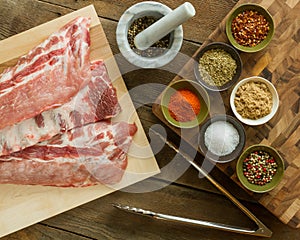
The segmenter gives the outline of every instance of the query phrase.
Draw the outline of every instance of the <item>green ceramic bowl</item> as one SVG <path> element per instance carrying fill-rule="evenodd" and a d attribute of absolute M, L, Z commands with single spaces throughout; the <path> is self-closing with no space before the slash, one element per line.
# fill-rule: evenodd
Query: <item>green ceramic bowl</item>
<path fill-rule="evenodd" d="M 239 158 L 236 166 L 236 170 L 238 178 L 242 184 L 243 186 L 252 191 L 258 193 L 262 193 L 267 192 L 273 189 L 278 185 L 282 178 L 284 173 L 284 162 L 282 158 L 279 154 L 275 149 L 271 147 L 266 145 L 262 145 L 258 144 L 259 145 L 253 145 L 248 148 L 241 154 Z M 272 156 L 273 156 L 278 166 L 276 174 L 273 177 L 272 181 L 262 186 L 257 185 L 250 183 L 247 179 L 243 174 L 243 162 L 246 157 L 251 153 L 260 150 L 267 152 Z"/>
<path fill-rule="evenodd" d="M 210 107 L 210 103 L 208 94 L 204 88 L 201 85 L 194 81 L 185 79 L 183 79 L 175 82 L 169 85 L 164 91 L 162 95 L 161 102 L 161 109 L 164 116 L 167 121 L 172 125 L 179 128 L 192 128 L 197 126 L 205 120 L 209 112 Z M 182 89 L 186 89 L 191 91 L 196 94 L 201 103 L 200 111 L 194 120 L 185 122 L 180 122 L 175 120 L 170 114 L 169 109 L 168 111 L 168 106 L 170 99 L 170 98 L 176 91 Z"/>
<path fill-rule="evenodd" d="M 257 52 L 265 48 L 270 42 L 274 34 L 274 22 L 272 17 L 270 13 L 265 9 L 261 6 L 256 4 L 243 4 L 239 6 L 229 15 L 229 16 L 226 21 L 226 33 L 229 40 L 232 45 L 237 49 L 244 52 L 249 52 L 249 53 L 253 52 Z M 263 15 L 269 23 L 270 29 L 266 38 L 262 42 L 257 45 L 253 47 L 249 47 L 240 45 L 234 38 L 232 34 L 231 26 L 233 19 L 239 14 L 246 10 L 255 10 L 259 13 Z"/>

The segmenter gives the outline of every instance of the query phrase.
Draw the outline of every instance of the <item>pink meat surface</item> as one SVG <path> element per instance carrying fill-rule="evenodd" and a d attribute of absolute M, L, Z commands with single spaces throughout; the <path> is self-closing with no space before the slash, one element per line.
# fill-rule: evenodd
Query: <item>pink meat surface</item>
<path fill-rule="evenodd" d="M 0 75 L 0 111 L 1 115 L 0 122 L 0 129 L 10 126 L 23 120 L 31 118 L 46 110 L 59 106 L 69 101 L 83 87 L 87 84 L 91 77 L 89 57 L 90 37 L 89 32 L 90 18 L 79 17 L 70 22 L 39 45 L 31 50 L 28 54 L 20 58 L 15 66 L 7 69 Z"/>
<path fill-rule="evenodd" d="M 12 126 L 8 126 L 0 131 L 0 155 L 7 155 L 13 152 L 19 151 L 27 147 L 32 146 L 39 142 L 50 139 L 53 136 L 79 126 L 116 116 L 121 110 L 117 97 L 116 90 L 113 86 L 107 72 L 105 65 L 103 61 L 95 61 L 90 66 L 92 76 L 87 86 L 80 90 L 80 92 L 68 102 L 59 107 L 46 111 L 32 118 L 23 121 Z"/>
<path fill-rule="evenodd" d="M 104 121 L 90 124 L 83 127 L 73 129 L 63 134 L 58 135 L 51 139 L 7 156 L 0 157 L 0 183 L 20 184 L 31 185 L 42 185 L 64 187 L 81 187 L 95 185 L 100 183 L 105 184 L 113 184 L 117 183 L 121 180 L 127 165 L 127 154 L 133 137 L 137 130 L 136 125 L 123 122 L 115 123 Z"/>

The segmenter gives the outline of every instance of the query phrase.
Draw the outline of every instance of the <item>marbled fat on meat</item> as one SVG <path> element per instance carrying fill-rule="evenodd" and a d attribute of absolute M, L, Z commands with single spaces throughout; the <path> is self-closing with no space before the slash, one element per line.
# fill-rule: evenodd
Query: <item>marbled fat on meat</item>
<path fill-rule="evenodd" d="M 127 153 L 137 129 L 135 124 L 129 124 L 125 122 L 113 123 L 106 121 L 99 122 L 90 124 L 83 127 L 73 129 L 63 134 L 58 135 L 49 140 L 10 155 L 0 157 L 0 183 L 55 186 L 62 187 L 84 187 L 99 184 L 113 184 L 117 183 L 121 180 L 127 165 Z"/>
<path fill-rule="evenodd" d="M 63 27 L 57 32 L 49 36 L 50 37 L 33 49 L 26 55 L 20 58 L 15 66 L 7 69 L 0 75 L 0 111 L 1 115 L 0 122 L 0 129 L 4 128 L 33 117 L 44 111 L 61 105 L 69 101 L 82 88 L 87 84 L 91 77 L 89 57 L 90 37 L 89 33 L 90 19 L 83 17 L 78 17 Z"/>
<path fill-rule="evenodd" d="M 101 120 L 110 118 L 116 116 L 121 110 L 117 97 L 116 90 L 113 86 L 107 72 L 104 62 L 99 60 L 94 62 L 90 66 L 92 76 L 87 86 L 80 90 L 80 92 L 68 102 L 59 107 L 46 111 L 30 119 L 25 120 L 19 123 L 0 130 L 0 155 L 7 155 L 13 152 L 19 151 L 27 147 L 32 146 L 37 143 L 49 139 L 55 135 L 76 127 Z"/>

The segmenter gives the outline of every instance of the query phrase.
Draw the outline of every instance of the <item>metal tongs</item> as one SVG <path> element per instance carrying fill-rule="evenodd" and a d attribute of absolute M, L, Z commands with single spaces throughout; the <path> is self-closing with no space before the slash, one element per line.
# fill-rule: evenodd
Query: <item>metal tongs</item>
<path fill-rule="evenodd" d="M 235 226 L 219 223 L 192 219 L 175 216 L 157 213 L 139 208 L 121 205 L 122 204 L 113 204 L 113 206 L 117 208 L 128 212 L 150 217 L 161 220 L 184 223 L 189 224 L 212 228 L 227 231 L 238 233 L 251 235 L 265 237 L 271 237 L 272 231 L 265 226 L 262 222 L 243 205 L 229 192 L 222 186 L 216 181 L 204 170 L 187 155 L 179 151 L 178 148 L 166 139 L 159 133 L 151 129 L 151 131 L 162 139 L 165 143 L 179 154 L 204 176 L 220 191 L 236 205 L 240 209 L 257 225 L 257 229 L 252 229 Z"/>

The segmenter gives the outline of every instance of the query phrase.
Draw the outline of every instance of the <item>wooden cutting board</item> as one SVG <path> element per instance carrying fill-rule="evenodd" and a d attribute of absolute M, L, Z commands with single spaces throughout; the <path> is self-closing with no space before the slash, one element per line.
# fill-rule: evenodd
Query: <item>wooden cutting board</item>
<path fill-rule="evenodd" d="M 128 155 L 128 166 L 122 180 L 119 184 L 110 187 L 102 185 L 83 188 L 65 188 L 34 186 L 6 185 L 0 185 L 0 237 L 8 234 L 80 205 L 95 199 L 159 173 L 159 169 L 141 124 L 118 68 L 96 12 L 92 5 L 51 21 L 17 35 L 11 37 L 0 42 L 0 70 L 15 63 L 20 56 L 27 53 L 30 49 L 44 40 L 52 33 L 71 20 L 78 16 L 82 16 L 91 17 L 92 21 L 91 30 L 91 60 L 104 59 L 111 79 L 117 90 L 119 100 L 122 108 L 126 110 L 113 120 L 119 121 L 122 120 L 129 122 L 136 122 L 138 129 Z"/>
<path fill-rule="evenodd" d="M 258 194 L 249 193 L 283 222 L 293 227 L 300 228 L 300 120 L 300 102 L 299 98 L 300 92 L 300 0 L 240 0 L 236 6 L 244 3 L 251 2 L 259 4 L 266 8 L 274 18 L 275 26 L 275 34 L 269 46 L 263 51 L 256 53 L 241 53 L 241 57 L 243 62 L 243 69 L 241 79 L 255 75 L 259 75 L 266 78 L 272 82 L 277 89 L 280 100 L 280 106 L 276 115 L 267 123 L 261 126 L 253 127 L 244 125 L 246 132 L 246 147 L 251 145 L 260 143 L 270 145 L 276 148 L 285 160 L 286 170 L 282 181 L 274 190 L 268 193 Z M 217 104 L 225 105 L 225 109 L 228 114 L 232 115 L 229 104 L 229 98 L 232 88 L 220 94 L 224 102 L 217 102 L 220 98 L 211 92 L 209 93 L 212 105 L 216 106 L 211 115 L 219 112 Z M 203 45 L 217 41 L 228 42 L 225 31 L 226 16 L 224 19 Z M 239 184 L 235 171 L 236 160 L 228 164 L 217 165 L 217 167 L 227 174 L 231 179 Z M 192 58 L 183 68 L 178 75 L 173 81 L 183 78 L 195 79 L 193 72 L 193 62 Z M 180 135 L 180 130 L 170 126 L 163 116 L 159 106 L 160 96 L 153 106 L 153 113 L 177 133 Z M 185 132 L 186 140 L 193 144 L 197 141 L 198 130 L 193 129 L 188 133 Z M 201 48 L 194 53 L 194 58 Z"/>

